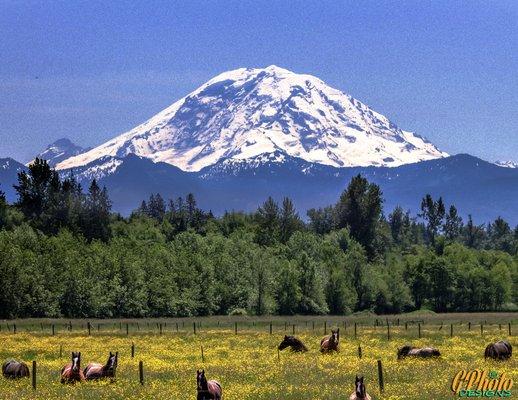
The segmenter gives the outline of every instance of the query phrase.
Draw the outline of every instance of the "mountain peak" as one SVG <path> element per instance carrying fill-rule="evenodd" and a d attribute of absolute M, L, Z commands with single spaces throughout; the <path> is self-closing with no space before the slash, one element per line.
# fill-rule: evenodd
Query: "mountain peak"
<path fill-rule="evenodd" d="M 55 166 L 62 161 L 71 157 L 76 156 L 90 150 L 90 148 L 83 148 L 77 145 L 67 138 L 60 138 L 47 146 L 43 151 L 38 154 L 35 158 L 46 159 L 50 166 Z"/>
<path fill-rule="evenodd" d="M 367 105 L 336 89 L 330 87 L 314 76 L 296 73 L 274 65 L 263 68 L 241 68 L 220 74 L 141 125 L 83 154 L 74 156 L 59 163 L 58 169 L 72 168 L 85 165 L 104 156 L 121 157 L 131 154 L 174 165 L 186 171 L 197 171 L 226 159 L 249 160 L 259 155 L 277 152 L 309 162 L 337 167 L 360 166 L 394 166 L 447 156 L 419 135 L 402 130 L 387 118 L 371 109 Z"/>

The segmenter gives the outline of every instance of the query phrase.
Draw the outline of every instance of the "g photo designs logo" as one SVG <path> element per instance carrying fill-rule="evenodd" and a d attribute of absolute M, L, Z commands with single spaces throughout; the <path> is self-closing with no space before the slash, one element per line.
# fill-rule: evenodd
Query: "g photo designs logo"
<path fill-rule="evenodd" d="M 497 371 L 476 370 L 468 371 L 462 370 L 457 373 L 453 379 L 451 389 L 458 397 L 472 397 L 495 398 L 506 398 L 511 397 L 512 394 L 511 389 L 513 385 L 513 380 L 504 373 L 500 375 Z"/>

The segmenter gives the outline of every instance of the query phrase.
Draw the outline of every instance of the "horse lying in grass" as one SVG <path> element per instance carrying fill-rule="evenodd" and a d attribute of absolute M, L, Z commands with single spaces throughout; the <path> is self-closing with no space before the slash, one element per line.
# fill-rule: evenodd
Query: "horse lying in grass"
<path fill-rule="evenodd" d="M 371 400 L 371 398 L 369 394 L 367 394 L 363 376 L 360 377 L 356 376 L 355 381 L 355 392 L 354 392 L 350 395 L 349 400 Z"/>
<path fill-rule="evenodd" d="M 114 353 L 110 352 L 109 357 L 105 365 L 97 363 L 91 363 L 87 365 L 83 372 L 86 380 L 95 380 L 105 378 L 110 378 L 114 379 L 115 377 L 118 360 L 118 352 Z"/>
<path fill-rule="evenodd" d="M 12 379 L 21 378 L 30 376 L 29 367 L 23 362 L 19 362 L 14 360 L 10 360 L 5 362 L 2 366 L 2 373 L 4 377 Z"/>
<path fill-rule="evenodd" d="M 511 344 L 507 341 L 502 340 L 497 342 L 489 344 L 485 350 L 484 356 L 487 360 L 487 358 L 491 358 L 497 360 L 502 360 L 509 359 L 512 355 L 512 348 Z"/>
<path fill-rule="evenodd" d="M 85 379 L 83 372 L 80 365 L 81 359 L 81 352 L 72 352 L 71 362 L 63 367 L 61 371 L 61 384 L 67 383 L 83 382 Z"/>
<path fill-rule="evenodd" d="M 339 329 L 336 329 L 331 331 L 331 335 L 329 335 L 321 339 L 320 347 L 320 351 L 323 353 L 334 351 L 339 351 L 338 347 L 339 343 Z"/>
<path fill-rule="evenodd" d="M 292 351 L 297 352 L 304 352 L 308 351 L 307 347 L 304 345 L 302 341 L 294 336 L 285 335 L 283 341 L 279 344 L 278 348 L 279 350 L 283 350 L 288 347 L 290 347 Z"/>
<path fill-rule="evenodd" d="M 222 400 L 222 388 L 219 382 L 215 380 L 207 380 L 205 376 L 205 370 L 197 370 L 197 400 Z"/>
<path fill-rule="evenodd" d="M 419 348 L 407 345 L 398 350 L 397 358 L 402 359 L 406 357 L 414 357 L 425 358 L 438 357 L 441 355 L 439 350 L 435 348 L 429 347 Z"/>

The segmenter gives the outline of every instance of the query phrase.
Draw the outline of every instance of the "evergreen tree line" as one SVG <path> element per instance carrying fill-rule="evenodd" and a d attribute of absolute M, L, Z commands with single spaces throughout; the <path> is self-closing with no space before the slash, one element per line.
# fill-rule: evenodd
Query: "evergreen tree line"
<path fill-rule="evenodd" d="M 423 198 L 419 215 L 413 216 L 399 206 L 385 217 L 381 189 L 361 176 L 354 177 L 335 204 L 307 211 L 308 222 L 302 220 L 289 197 L 279 203 L 269 197 L 254 213 L 228 212 L 218 218 L 199 208 L 193 194 L 165 201 L 160 194 L 153 194 L 126 218 L 112 212 L 108 192 L 94 181 L 85 193 L 73 177 L 62 178 L 42 160 L 36 160 L 26 172 L 19 173 L 17 187 L 18 201 L 10 206 L 0 194 L 0 318 L 31 317 L 126 317 L 193 316 L 219 314 L 347 314 L 367 310 L 379 313 L 395 313 L 423 308 L 440 311 L 516 310 L 518 291 L 518 231 L 501 218 L 487 224 L 475 225 L 470 216 L 464 223 L 454 206 L 428 195 Z"/>

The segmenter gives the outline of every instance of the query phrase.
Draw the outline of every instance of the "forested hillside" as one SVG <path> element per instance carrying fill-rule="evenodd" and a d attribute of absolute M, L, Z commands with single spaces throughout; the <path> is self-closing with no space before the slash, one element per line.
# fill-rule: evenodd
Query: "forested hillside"
<path fill-rule="evenodd" d="M 345 314 L 365 310 L 381 313 L 393 313 L 423 308 L 439 311 L 471 311 L 515 309 L 518 302 L 518 228 L 513 229 L 501 218 L 479 226 L 470 218 L 463 222 L 455 207 L 424 193 L 419 216 L 414 216 L 402 209 L 384 210 L 381 189 L 361 176 L 354 177 L 334 205 L 308 211 L 307 222 L 299 216 L 288 197 L 280 205 L 270 198 L 253 214 L 231 211 L 215 218 L 209 210 L 201 210 L 190 193 L 169 201 L 155 193 L 127 218 L 112 213 L 109 193 L 94 182 L 87 188 L 82 188 L 73 177 L 63 179 L 42 160 L 37 159 L 26 172 L 20 172 L 16 188 L 18 201 L 11 205 L 0 195 L 0 317 L 105 317 L 190 316 L 220 314 Z"/>

